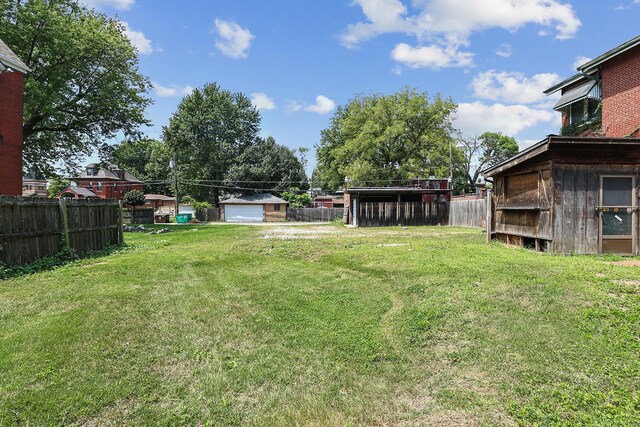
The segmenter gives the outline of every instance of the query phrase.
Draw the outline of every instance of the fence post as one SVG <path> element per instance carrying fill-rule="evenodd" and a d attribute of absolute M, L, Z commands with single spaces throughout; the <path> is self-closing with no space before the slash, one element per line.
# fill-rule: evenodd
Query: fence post
<path fill-rule="evenodd" d="M 71 249 L 70 246 L 69 232 L 67 207 L 64 198 L 59 198 L 59 204 L 61 223 L 62 231 L 61 236 L 63 241 L 64 249 Z"/>
<path fill-rule="evenodd" d="M 123 204 L 121 200 L 119 200 L 118 203 L 118 223 L 119 221 L 118 228 L 118 242 L 121 246 L 124 242 L 123 233 Z"/>
<path fill-rule="evenodd" d="M 492 190 L 487 190 L 486 195 L 486 202 L 485 200 L 486 207 L 486 228 L 487 242 L 491 242 L 492 234 L 492 213 L 493 215 L 492 206 Z"/>

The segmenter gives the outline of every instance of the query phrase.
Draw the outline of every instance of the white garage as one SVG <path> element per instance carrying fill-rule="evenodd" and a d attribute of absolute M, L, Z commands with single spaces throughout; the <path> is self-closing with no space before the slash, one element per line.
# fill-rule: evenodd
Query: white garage
<path fill-rule="evenodd" d="M 259 194 L 247 195 L 225 200 L 220 203 L 223 207 L 224 221 L 234 223 L 284 221 L 286 218 L 286 210 L 288 202 L 270 194 L 269 193 Z"/>
<path fill-rule="evenodd" d="M 226 222 L 263 222 L 264 205 L 225 205 L 224 210 L 225 212 L 224 217 Z"/>

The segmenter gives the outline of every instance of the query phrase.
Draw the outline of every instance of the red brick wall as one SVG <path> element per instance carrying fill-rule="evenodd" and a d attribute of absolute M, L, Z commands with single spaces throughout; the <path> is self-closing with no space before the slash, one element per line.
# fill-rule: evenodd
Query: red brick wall
<path fill-rule="evenodd" d="M 74 179 L 79 187 L 88 188 L 102 199 L 111 198 L 119 200 L 129 191 L 134 190 L 143 191 L 143 185 L 124 181 L 102 180 L 98 178 L 92 179 L 82 179 Z M 98 190 L 98 183 L 101 182 L 102 186 L 100 190 Z"/>
<path fill-rule="evenodd" d="M 607 137 L 621 137 L 628 136 L 636 131 L 633 136 L 637 136 L 636 129 L 640 128 L 640 47 L 637 47 L 603 64 L 602 71 L 602 130 Z"/>
<path fill-rule="evenodd" d="M 0 134 L 3 138 L 0 142 L 0 186 L 0 195 L 22 195 L 22 143 L 23 136 L 22 132 L 23 116 L 23 74 L 19 72 L 5 72 L 0 75 Z"/>

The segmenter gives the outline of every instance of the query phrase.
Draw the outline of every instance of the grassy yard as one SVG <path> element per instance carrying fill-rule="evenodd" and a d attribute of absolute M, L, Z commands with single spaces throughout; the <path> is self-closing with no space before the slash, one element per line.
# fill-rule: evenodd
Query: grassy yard
<path fill-rule="evenodd" d="M 339 227 L 289 227 L 197 226 L 196 232 L 187 227 L 162 235 L 126 234 L 128 249 L 105 257 L 84 260 L 51 271 L 0 282 L 0 425 L 203 425 L 310 426 L 529 425 L 640 425 L 640 267 L 618 265 L 615 258 L 551 256 L 484 242 L 481 231 L 438 227 L 358 229 Z"/>

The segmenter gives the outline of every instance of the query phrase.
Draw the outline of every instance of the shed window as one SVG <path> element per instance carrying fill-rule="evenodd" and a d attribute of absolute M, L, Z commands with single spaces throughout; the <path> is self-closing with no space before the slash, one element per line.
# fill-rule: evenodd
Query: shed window
<path fill-rule="evenodd" d="M 280 211 L 281 209 L 281 205 L 279 204 L 274 204 L 274 211 Z"/>

